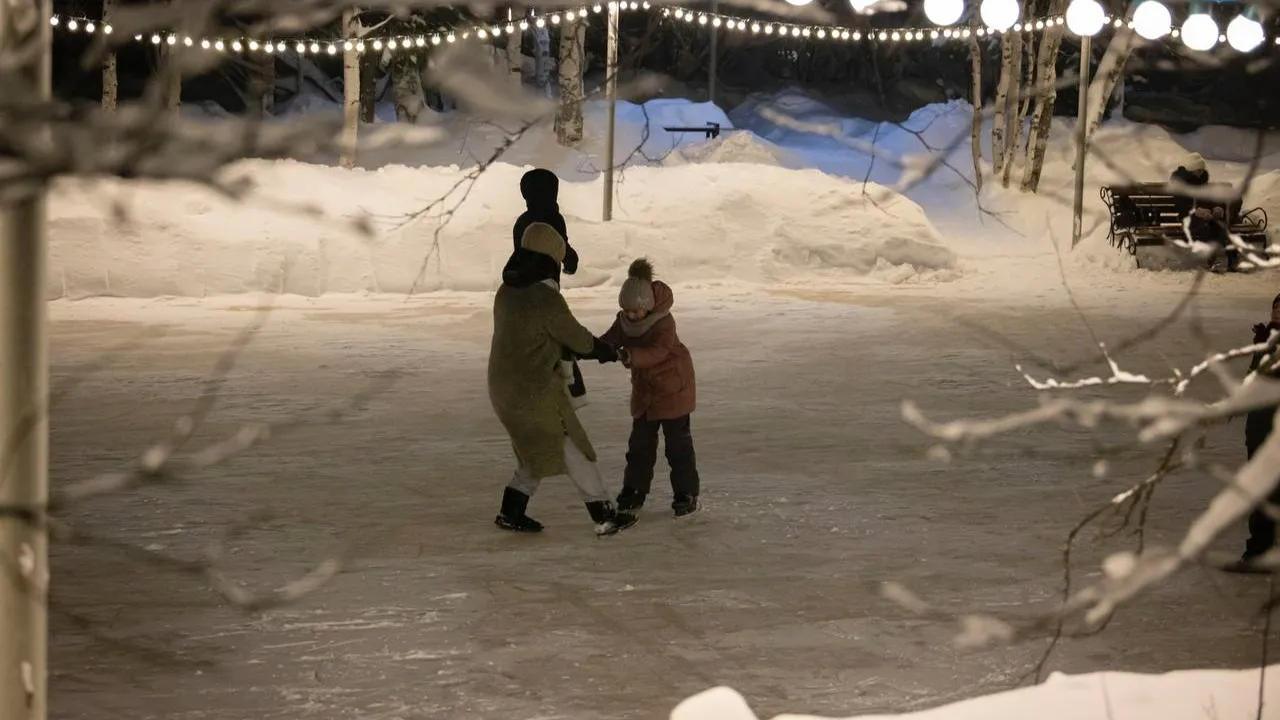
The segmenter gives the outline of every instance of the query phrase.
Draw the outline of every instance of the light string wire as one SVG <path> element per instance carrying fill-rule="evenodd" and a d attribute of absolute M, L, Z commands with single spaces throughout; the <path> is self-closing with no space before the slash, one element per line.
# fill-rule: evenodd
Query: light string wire
<path fill-rule="evenodd" d="M 564 11 L 531 15 L 503 23 L 477 25 L 467 29 L 447 29 L 418 34 L 352 39 L 278 38 L 271 39 L 198 37 L 168 33 L 135 34 L 134 40 L 155 45 L 175 45 L 219 52 L 262 52 L 268 54 L 292 50 L 300 54 L 333 55 L 352 50 L 358 53 L 408 50 L 472 39 L 484 40 L 575 20 L 604 12 L 604 4 Z M 686 24 L 784 38 L 853 42 L 872 40 L 883 42 L 930 42 L 999 36 L 1011 32 L 1039 32 L 1052 27 L 1065 25 L 1065 16 L 1058 16 L 1017 23 L 1004 32 L 988 27 L 911 27 L 856 29 L 839 26 L 825 26 L 742 18 L 726 14 L 689 10 L 682 7 L 660 7 L 663 17 Z M 93 35 L 111 35 L 114 28 L 85 17 L 55 15 L 49 20 L 56 29 Z M 647 0 L 607 3 L 609 10 L 633 11 L 648 10 L 654 6 Z M 1103 29 L 1134 28 L 1134 22 L 1108 15 Z M 1172 39 L 1180 36 L 1176 27 L 1169 32 Z M 1279 36 L 1273 42 L 1280 45 Z"/>

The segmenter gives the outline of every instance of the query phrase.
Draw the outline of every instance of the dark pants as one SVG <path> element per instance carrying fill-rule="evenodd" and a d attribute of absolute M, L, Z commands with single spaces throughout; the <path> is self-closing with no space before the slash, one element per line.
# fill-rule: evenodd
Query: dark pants
<path fill-rule="evenodd" d="M 665 454 L 671 470 L 670 479 L 674 495 L 699 495 L 700 485 L 691 431 L 691 417 L 687 415 L 676 419 L 655 421 L 640 419 L 634 419 L 629 441 L 624 478 L 624 487 L 646 495 L 650 490 L 657 458 L 658 434 L 661 427 L 665 440 Z"/>
<path fill-rule="evenodd" d="M 1275 544 L 1277 531 L 1276 521 L 1266 514 L 1264 508 L 1260 506 L 1251 513 L 1248 519 L 1249 538 L 1246 543 L 1245 557 L 1259 556 L 1270 550 Z M 1274 507 L 1280 508 L 1280 486 L 1267 497 L 1267 502 Z M 1256 449 L 1251 443 L 1248 449 L 1248 456 L 1251 460 Z"/>

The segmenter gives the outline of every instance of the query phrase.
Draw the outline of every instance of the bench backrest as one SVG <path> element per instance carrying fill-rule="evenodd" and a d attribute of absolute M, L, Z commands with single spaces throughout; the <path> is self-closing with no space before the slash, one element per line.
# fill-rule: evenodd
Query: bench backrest
<path fill-rule="evenodd" d="M 1113 223 L 1123 227 L 1154 227 L 1181 226 L 1184 219 L 1196 204 L 1196 199 L 1176 193 L 1165 183 L 1138 183 L 1110 187 Z M 1230 222 L 1235 222 L 1240 215 L 1242 200 L 1238 197 L 1230 202 L 1218 202 L 1202 199 L 1198 201 L 1201 207 L 1223 207 Z M 1210 183 L 1206 188 L 1231 188 L 1227 183 Z"/>

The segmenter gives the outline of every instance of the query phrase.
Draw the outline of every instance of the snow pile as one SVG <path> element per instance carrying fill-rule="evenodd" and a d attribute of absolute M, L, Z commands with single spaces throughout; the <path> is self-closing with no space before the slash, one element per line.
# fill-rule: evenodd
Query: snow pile
<path fill-rule="evenodd" d="M 257 161 L 237 166 L 262 188 L 255 200 L 237 205 L 201 188 L 175 184 L 59 183 L 50 202 L 51 251 L 47 295 L 52 298 L 103 295 L 140 297 L 230 294 L 266 290 L 312 296 L 326 293 L 493 290 L 512 248 L 511 223 L 524 208 L 517 184 L 526 168 L 500 164 L 483 173 L 474 185 L 461 184 L 459 169 L 392 166 L 375 171 L 352 171 L 303 163 Z M 758 283 L 845 282 L 863 277 L 892 283 L 957 278 L 955 253 L 944 244 L 917 204 L 875 186 L 876 203 L 864 196 L 863 184 L 813 171 L 711 164 L 662 168 L 632 167 L 620 175 L 613 223 L 600 223 L 601 182 L 562 183 L 560 201 L 573 244 L 583 258 L 582 270 L 565 282 L 570 287 L 622 281 L 627 263 L 639 255 L 651 256 L 664 278 L 684 284 L 734 280 Z M 375 226 L 371 237 L 359 237 L 349 227 L 363 217 Z M 116 223 L 113 202 L 124 204 L 130 221 Z M 287 209 L 309 204 L 324 211 L 320 214 Z M 442 227 L 441 213 L 451 212 Z"/>
<path fill-rule="evenodd" d="M 755 93 L 731 111 L 728 116 L 737 128 L 748 130 L 773 143 L 788 148 L 801 148 L 825 142 L 823 137 L 775 121 L 775 115 L 781 115 L 809 126 L 822 126 L 828 128 L 833 136 L 849 138 L 869 138 L 875 131 L 877 123 L 863 119 L 843 117 L 819 100 L 798 89 L 790 89 L 775 93 Z"/>
<path fill-rule="evenodd" d="M 861 716 L 855 720 L 1057 720 L 1198 720 L 1209 718 L 1252 718 L 1257 715 L 1260 672 L 1255 669 L 1235 671 L 1213 670 L 1178 671 L 1160 675 L 1106 672 L 1075 676 L 1054 673 L 1041 685 L 976 698 L 924 711 L 893 715 Z M 671 720 L 758 720 L 741 695 L 728 687 L 717 687 L 683 701 L 670 715 Z M 1280 682 L 1267 682 L 1263 699 L 1264 709 L 1280 703 Z M 811 716 L 779 715 L 774 720 L 820 720 Z M 1280 670 L 1280 664 L 1267 668 L 1268 678 Z M 1261 717 L 1277 717 L 1274 710 Z"/>
<path fill-rule="evenodd" d="M 805 165 L 801 160 L 780 147 L 749 132 L 729 132 L 701 143 L 680 147 L 665 158 L 663 164 L 668 166 L 689 164 L 728 163 L 763 165 L 801 170 Z"/>

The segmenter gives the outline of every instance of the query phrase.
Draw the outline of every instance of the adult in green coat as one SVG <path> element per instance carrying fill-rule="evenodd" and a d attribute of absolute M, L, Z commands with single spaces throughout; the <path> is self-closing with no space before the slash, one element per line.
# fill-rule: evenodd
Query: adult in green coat
<path fill-rule="evenodd" d="M 540 532 L 542 525 L 527 515 L 527 505 L 543 478 L 567 474 L 575 484 L 600 535 L 611 535 L 635 523 L 635 516 L 617 512 L 601 479 L 596 453 L 573 408 L 559 365 L 565 349 L 580 357 L 594 357 L 602 363 L 617 360 L 616 350 L 596 338 L 574 318 L 559 289 L 558 280 L 566 245 L 559 233 L 547 223 L 533 223 L 524 232 L 521 245 L 507 263 L 494 305 L 494 328 L 488 366 L 488 391 L 494 411 L 510 437 L 517 460 L 517 470 L 504 492 L 501 509 L 494 522 L 499 528 L 525 532 Z"/>

